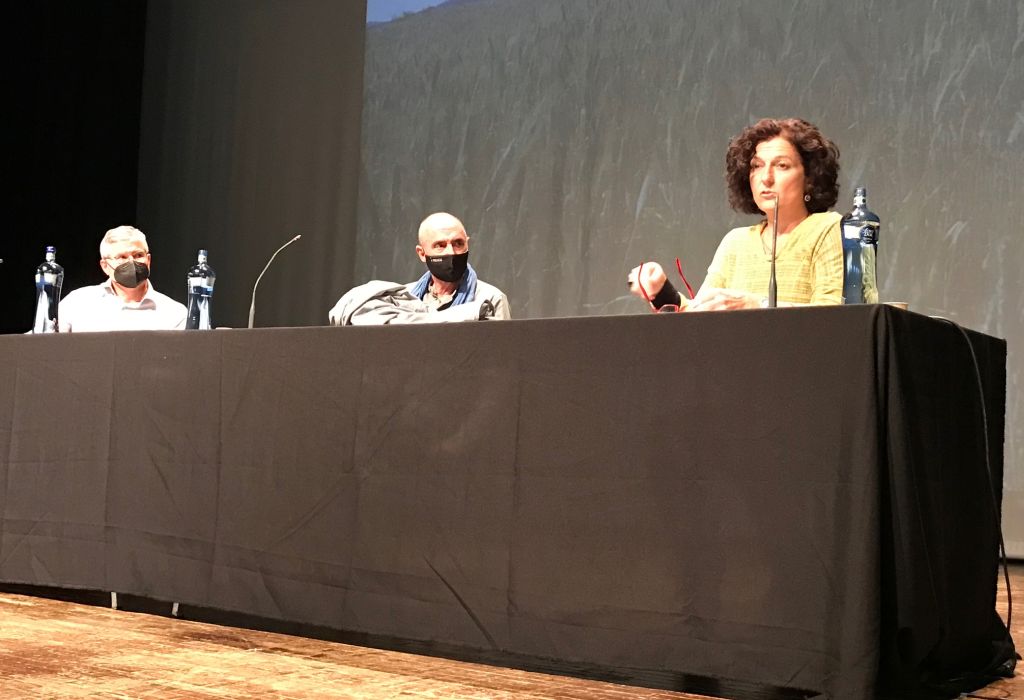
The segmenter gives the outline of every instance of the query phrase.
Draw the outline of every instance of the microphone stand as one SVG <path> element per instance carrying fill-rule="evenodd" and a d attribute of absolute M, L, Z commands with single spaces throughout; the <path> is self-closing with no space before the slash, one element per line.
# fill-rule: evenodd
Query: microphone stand
<path fill-rule="evenodd" d="M 272 262 L 281 251 L 302 237 L 300 233 L 287 242 L 275 251 L 259 275 L 253 288 L 252 297 L 248 320 L 248 328 L 253 328 L 255 309 L 255 302 L 256 290 L 262 277 L 269 268 Z"/>
<path fill-rule="evenodd" d="M 768 308 L 777 308 L 777 292 L 776 269 L 776 249 L 778 232 L 779 212 L 779 199 L 777 194 L 775 198 L 776 205 L 774 209 L 773 236 L 772 236 L 771 259 L 770 278 L 768 292 Z"/>

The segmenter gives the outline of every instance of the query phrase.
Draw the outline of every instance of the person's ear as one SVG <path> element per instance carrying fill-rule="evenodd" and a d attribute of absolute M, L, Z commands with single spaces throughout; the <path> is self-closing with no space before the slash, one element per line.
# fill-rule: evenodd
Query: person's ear
<path fill-rule="evenodd" d="M 425 262 L 426 258 L 425 252 L 421 245 L 417 244 L 415 248 L 417 255 L 421 261 L 421 262 Z"/>

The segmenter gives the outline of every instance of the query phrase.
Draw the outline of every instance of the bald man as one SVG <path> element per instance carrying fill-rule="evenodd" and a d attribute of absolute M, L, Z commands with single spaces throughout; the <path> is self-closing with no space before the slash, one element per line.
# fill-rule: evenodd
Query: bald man
<path fill-rule="evenodd" d="M 416 254 L 428 269 L 417 281 L 406 284 L 374 279 L 347 291 L 329 312 L 329 319 L 333 325 L 378 325 L 416 323 L 441 323 L 495 319 L 509 319 L 511 315 L 506 295 L 497 288 L 479 279 L 474 269 L 468 264 L 469 238 L 462 223 L 451 214 L 441 212 L 429 215 L 419 226 Z"/>
<path fill-rule="evenodd" d="M 429 215 L 420 225 L 416 252 L 419 258 L 427 266 L 427 271 L 419 280 L 407 286 L 411 292 L 432 310 L 444 310 L 461 304 L 489 299 L 494 308 L 494 319 L 511 319 L 507 297 L 501 290 L 479 279 L 474 269 L 468 263 L 470 239 L 462 222 L 451 214 L 440 212 Z"/>

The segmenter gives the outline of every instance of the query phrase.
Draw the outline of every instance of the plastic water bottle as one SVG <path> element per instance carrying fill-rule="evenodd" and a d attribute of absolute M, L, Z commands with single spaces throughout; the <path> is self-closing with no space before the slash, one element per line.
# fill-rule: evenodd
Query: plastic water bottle
<path fill-rule="evenodd" d="M 868 303 L 877 303 L 879 299 L 876 270 L 877 246 L 879 238 L 880 218 L 866 207 L 866 188 L 858 186 L 855 190 L 853 209 L 842 218 L 841 224 L 844 260 L 844 278 L 843 295 L 845 304 Z"/>
<path fill-rule="evenodd" d="M 207 263 L 207 250 L 203 249 L 198 251 L 198 262 L 187 272 L 187 294 L 188 300 L 186 329 L 193 329 L 208 330 L 212 328 L 212 296 L 216 275 L 214 271 Z"/>
<path fill-rule="evenodd" d="M 35 278 L 37 303 L 33 328 L 33 333 L 52 333 L 58 331 L 58 311 L 64 275 L 63 267 L 55 262 L 55 246 L 46 246 L 45 259 L 37 268 Z"/>

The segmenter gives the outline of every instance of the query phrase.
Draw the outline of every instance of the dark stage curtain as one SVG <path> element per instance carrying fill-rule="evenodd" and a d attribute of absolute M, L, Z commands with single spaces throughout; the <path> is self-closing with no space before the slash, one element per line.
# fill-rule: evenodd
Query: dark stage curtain
<path fill-rule="evenodd" d="M 6 181 L 4 233 L 0 238 L 0 299 L 0 333 L 23 333 L 31 328 L 35 301 L 33 275 L 47 245 L 56 245 L 58 261 L 66 267 L 65 290 L 100 281 L 98 242 L 107 228 L 135 221 L 137 172 L 146 10 L 145 0 L 110 0 L 83 2 L 71 0 L 8 3 L 3 10 L 5 27 L 4 60 L 6 80 L 3 138 Z"/>
<path fill-rule="evenodd" d="M 365 2 L 328 0 L 154 0 L 149 4 L 146 37 L 138 214 L 138 225 L 152 236 L 156 267 L 166 275 L 172 296 L 184 297 L 184 275 L 200 248 L 207 248 L 218 278 L 214 301 L 217 325 L 245 326 L 253 283 L 272 252 L 297 233 L 304 237 L 279 258 L 260 285 L 257 326 L 327 324 L 327 311 L 351 284 L 355 250 L 355 202 L 361 103 Z"/>

